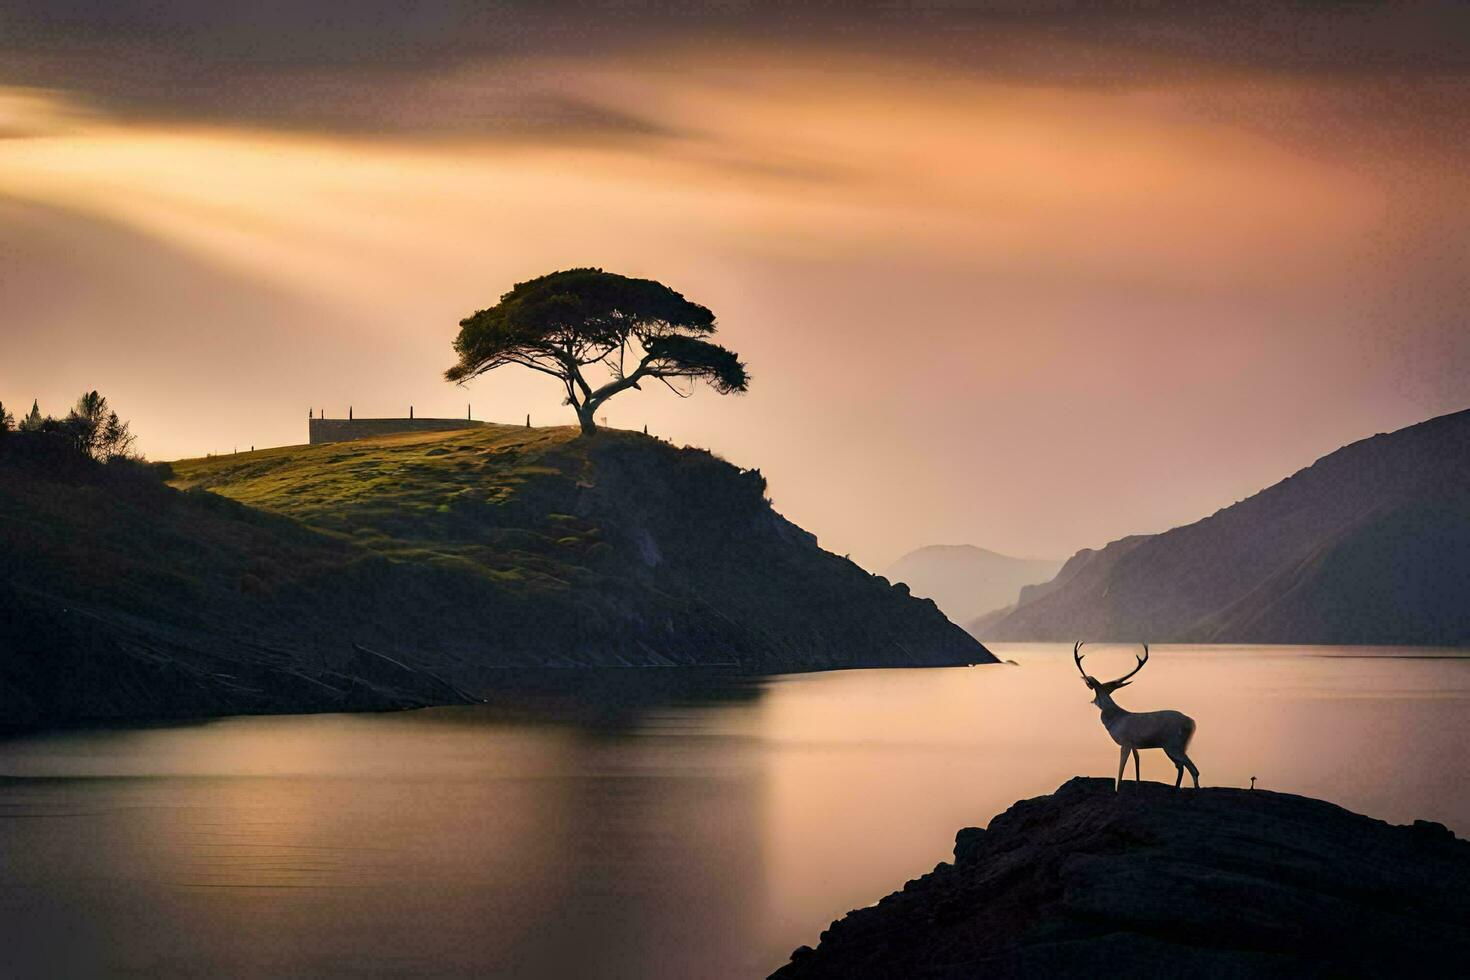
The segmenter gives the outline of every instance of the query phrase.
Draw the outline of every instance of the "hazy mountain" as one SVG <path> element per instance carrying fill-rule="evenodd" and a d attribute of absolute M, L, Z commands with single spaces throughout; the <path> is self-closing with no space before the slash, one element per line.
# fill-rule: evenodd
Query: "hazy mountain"
<path fill-rule="evenodd" d="M 904 582 L 915 595 L 931 598 L 953 622 L 966 623 L 980 614 L 1015 603 L 1023 587 L 1051 579 L 1063 565 L 1060 560 L 1016 558 L 970 545 L 932 545 L 909 552 L 891 565 L 884 574 L 891 582 Z"/>
<path fill-rule="evenodd" d="M 975 629 L 989 640 L 1138 640 L 1192 642 L 1470 644 L 1470 410 L 1352 443 L 1270 488 L 1198 522 L 1157 535 L 1135 536 L 1072 556 L 1052 583 L 1026 590 L 1017 608 L 998 618 L 986 617 Z"/>
<path fill-rule="evenodd" d="M 0 726 L 105 718 L 400 707 L 457 700 L 501 682 L 510 667 L 721 665 L 753 672 L 994 662 L 986 649 L 924 601 L 818 546 L 816 539 L 772 510 L 761 474 L 643 436 L 612 431 L 578 440 L 574 429 L 486 428 L 281 449 L 173 463 L 173 488 L 146 474 L 114 479 L 101 467 L 59 477 L 0 458 Z"/>

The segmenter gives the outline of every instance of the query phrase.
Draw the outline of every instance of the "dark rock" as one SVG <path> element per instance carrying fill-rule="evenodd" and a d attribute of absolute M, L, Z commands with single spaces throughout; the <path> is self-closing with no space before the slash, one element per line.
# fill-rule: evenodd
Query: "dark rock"
<path fill-rule="evenodd" d="M 1445 825 L 1435 822 L 1416 819 L 1412 825 L 1412 829 L 1428 839 L 1435 839 L 1443 841 L 1452 841 L 1456 839 L 1453 834 Z"/>
<path fill-rule="evenodd" d="M 1051 795 L 1022 801 L 992 820 L 988 829 L 967 828 L 956 835 L 955 864 L 941 866 L 878 903 L 835 922 L 816 949 L 775 972 L 783 980 L 806 978 L 1093 976 L 1277 976 L 1462 975 L 1470 956 L 1470 845 L 1439 824 L 1390 825 L 1318 800 L 1260 790 L 1212 789 L 1178 791 L 1157 783 L 1127 784 L 1115 795 L 1111 780 L 1074 778 Z"/>
<path fill-rule="evenodd" d="M 957 833 L 953 852 L 956 864 L 964 864 L 974 860 L 979 856 L 984 841 L 985 829 L 976 827 L 963 828 Z"/>

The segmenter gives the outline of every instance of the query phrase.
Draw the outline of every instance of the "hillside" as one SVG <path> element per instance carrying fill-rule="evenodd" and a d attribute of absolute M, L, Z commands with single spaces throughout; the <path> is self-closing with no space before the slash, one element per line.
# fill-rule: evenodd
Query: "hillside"
<path fill-rule="evenodd" d="M 956 836 L 955 857 L 868 908 L 854 910 L 822 932 L 818 948 L 801 947 L 772 980 L 1012 977 L 1230 977 L 1461 976 L 1470 950 L 1470 845 L 1437 823 L 1392 826 L 1318 800 L 1281 793 L 1222 788 L 1177 791 L 1158 783 L 1128 783 L 1115 795 L 1112 780 L 1078 777 L 1046 796 L 1018 802 L 983 829 L 967 827 Z"/>
<path fill-rule="evenodd" d="M 909 552 L 892 564 L 884 573 L 889 581 L 906 583 L 915 595 L 931 598 L 952 621 L 963 624 L 984 613 L 1015 603 L 1023 587 L 1051 580 L 1063 564 L 1058 560 L 1019 559 L 970 545 L 931 545 Z"/>
<path fill-rule="evenodd" d="M 56 481 L 0 466 L 0 645 L 0 709 L 12 723 L 88 718 L 396 706 L 445 702 L 495 683 L 509 668 L 714 664 L 761 672 L 876 665 L 929 665 L 992 661 L 991 655 L 933 607 L 817 546 L 815 539 L 771 510 L 759 472 L 741 471 L 709 454 L 618 431 L 579 441 L 572 429 L 487 428 L 272 450 L 172 464 L 173 488 L 140 479 Z"/>
<path fill-rule="evenodd" d="M 1052 582 L 1025 590 L 1016 609 L 971 627 L 986 639 L 998 641 L 1149 640 L 1160 642 L 1470 644 L 1470 410 L 1352 443 L 1264 491 L 1193 524 L 1156 535 L 1130 537 L 1072 557 Z"/>

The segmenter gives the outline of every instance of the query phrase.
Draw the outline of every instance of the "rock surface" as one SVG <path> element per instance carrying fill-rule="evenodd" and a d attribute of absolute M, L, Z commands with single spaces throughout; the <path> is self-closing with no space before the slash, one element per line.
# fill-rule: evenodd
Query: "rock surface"
<path fill-rule="evenodd" d="M 855 910 L 823 932 L 818 948 L 801 947 L 774 978 L 1117 976 L 1463 976 L 1470 961 L 1470 845 L 1437 823 L 1392 826 L 1319 800 L 1273 792 L 1217 788 L 1177 791 L 1158 783 L 1127 784 L 1115 795 L 1111 780 L 1077 777 L 1051 795 L 1020 801 L 982 830 L 968 827 L 957 835 L 954 864 L 944 864 L 869 908 Z"/>

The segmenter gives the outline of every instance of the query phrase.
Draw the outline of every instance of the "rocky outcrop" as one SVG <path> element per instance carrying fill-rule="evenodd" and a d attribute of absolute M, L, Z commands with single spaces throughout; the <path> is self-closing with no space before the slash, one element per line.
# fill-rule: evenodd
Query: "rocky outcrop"
<path fill-rule="evenodd" d="M 1143 976 L 1245 977 L 1460 976 L 1470 960 L 1470 845 L 1437 823 L 1392 826 L 1319 800 L 1274 792 L 1216 788 L 1177 791 L 1157 783 L 1126 784 L 1115 794 L 1111 780 L 1078 777 L 1048 796 L 1021 801 L 991 821 L 988 829 L 966 828 L 957 835 L 954 864 L 944 864 L 869 908 L 853 911 L 822 933 L 818 948 L 801 947 L 773 977 L 785 980 L 904 978 Z"/>

